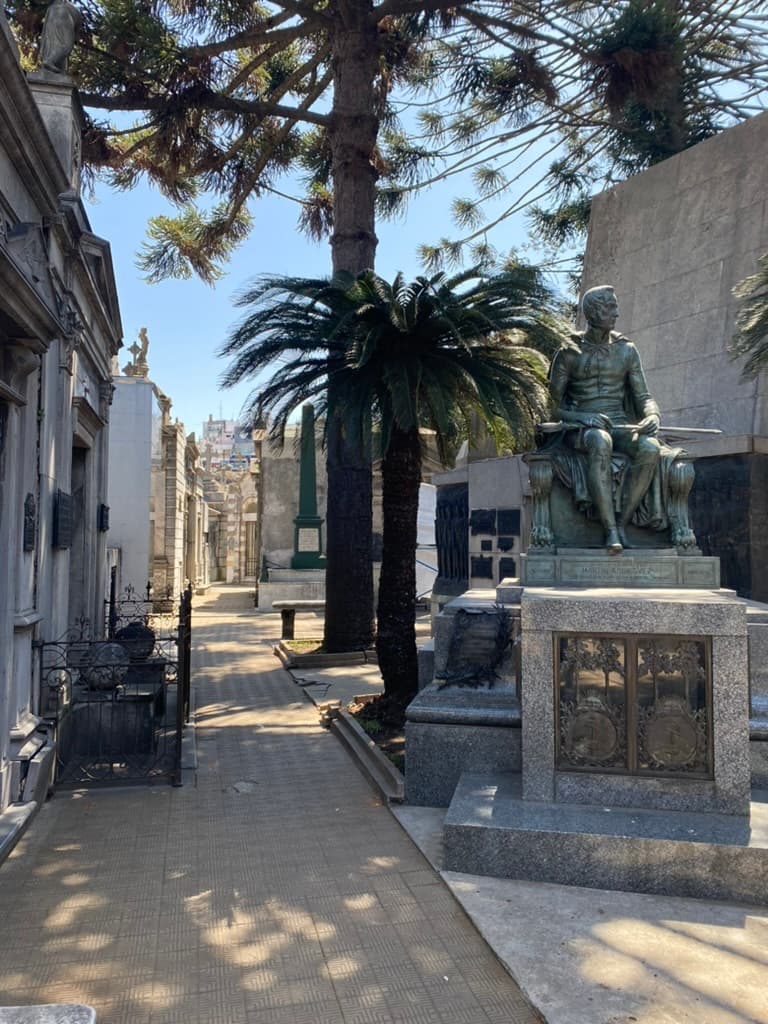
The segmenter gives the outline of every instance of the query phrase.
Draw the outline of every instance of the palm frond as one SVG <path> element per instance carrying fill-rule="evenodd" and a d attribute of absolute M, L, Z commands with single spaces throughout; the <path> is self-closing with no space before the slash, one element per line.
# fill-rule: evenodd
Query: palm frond
<path fill-rule="evenodd" d="M 413 431 L 423 427 L 434 431 L 439 452 L 446 455 L 468 431 L 474 413 L 487 423 L 492 434 L 522 441 L 530 437 L 535 420 L 547 407 L 546 358 L 568 333 L 557 316 L 555 301 L 537 269 L 518 263 L 491 277 L 474 267 L 450 275 L 441 272 L 407 281 L 401 273 L 390 283 L 369 270 L 359 275 L 340 274 L 331 279 L 265 276 L 242 291 L 235 303 L 247 313 L 220 348 L 221 355 L 233 357 L 221 379 L 226 387 L 250 378 L 261 382 L 248 404 L 251 414 L 271 417 L 273 438 L 278 442 L 292 413 L 305 401 L 326 402 L 329 381 L 334 380 L 334 415 L 341 418 L 348 436 L 363 439 L 371 422 L 377 423 L 384 454 L 394 431 Z"/>

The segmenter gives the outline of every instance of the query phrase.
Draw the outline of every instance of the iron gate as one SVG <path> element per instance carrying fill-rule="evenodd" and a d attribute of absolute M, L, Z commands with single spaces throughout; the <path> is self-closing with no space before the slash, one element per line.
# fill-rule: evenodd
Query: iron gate
<path fill-rule="evenodd" d="M 191 632 L 191 589 L 187 587 L 174 611 L 153 612 L 151 602 L 128 592 L 121 601 L 110 601 L 106 639 L 91 639 L 88 623 L 80 623 L 59 641 L 40 645 L 41 713 L 55 723 L 57 743 L 56 785 L 69 786 L 165 781 L 181 784 L 182 731 L 189 718 Z"/>

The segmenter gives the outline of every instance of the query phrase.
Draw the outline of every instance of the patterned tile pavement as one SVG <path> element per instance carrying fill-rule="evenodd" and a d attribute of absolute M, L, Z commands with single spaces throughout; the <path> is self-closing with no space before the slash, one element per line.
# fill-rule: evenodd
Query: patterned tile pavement
<path fill-rule="evenodd" d="M 84 1002 L 95 1006 L 100 1024 L 535 1024 L 541 1021 L 439 878 L 365 781 L 336 739 L 318 725 L 317 713 L 270 652 L 278 617 L 256 615 L 246 588 L 219 587 L 196 601 L 193 624 L 193 665 L 196 694 L 198 767 L 195 785 L 60 793 L 46 804 L 0 873 L 0 1003 Z"/>

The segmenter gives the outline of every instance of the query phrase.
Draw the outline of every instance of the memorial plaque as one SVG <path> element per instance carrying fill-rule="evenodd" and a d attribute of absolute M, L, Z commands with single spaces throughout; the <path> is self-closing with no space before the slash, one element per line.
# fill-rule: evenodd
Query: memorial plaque
<path fill-rule="evenodd" d="M 489 552 L 493 550 L 493 544 L 492 540 L 485 539 L 481 541 L 481 551 L 485 552 Z"/>
<path fill-rule="evenodd" d="M 517 575 L 517 570 L 516 559 L 509 557 L 502 557 L 499 561 L 499 580 L 507 578 L 515 578 Z"/>
<path fill-rule="evenodd" d="M 499 509 L 497 512 L 497 527 L 499 534 L 508 534 L 516 536 L 520 536 L 521 524 L 521 513 L 519 509 Z"/>
<path fill-rule="evenodd" d="M 496 509 L 472 509 L 470 516 L 470 529 L 472 535 L 485 534 L 496 535 Z"/>
<path fill-rule="evenodd" d="M 715 589 L 720 588 L 719 559 L 713 558 L 686 558 L 682 564 L 682 583 L 687 586 L 697 586 L 707 589 Z"/>
<path fill-rule="evenodd" d="M 599 705 L 596 707 L 582 706 L 576 709 L 568 719 L 564 730 L 563 747 L 567 757 L 577 763 L 602 765 L 612 762 L 619 750 L 620 740 L 618 729 L 605 709 Z"/>
<path fill-rule="evenodd" d="M 660 636 L 560 634 L 556 644 L 557 767 L 561 770 L 592 771 L 610 770 L 632 775 L 680 775 L 712 777 L 710 722 L 711 692 L 711 651 L 706 638 Z"/>
<path fill-rule="evenodd" d="M 699 733 L 697 727 L 688 710 L 680 701 L 663 701 L 645 721 L 644 734 L 644 750 L 651 765 L 672 769 L 679 769 L 692 766 L 695 762 L 699 743 Z"/>
<path fill-rule="evenodd" d="M 555 583 L 556 579 L 556 563 L 553 557 L 528 556 L 523 562 L 525 570 L 524 582 L 530 585 Z"/>
<path fill-rule="evenodd" d="M 660 585 L 675 585 L 677 581 L 677 564 L 673 558 L 651 558 L 635 559 L 624 556 L 601 559 L 577 558 L 563 555 L 560 562 L 560 582 L 570 585 L 574 584 L 637 585 L 649 586 Z"/>
<path fill-rule="evenodd" d="M 503 608 L 496 607 L 481 610 L 461 609 L 452 616 L 450 640 L 445 664 L 440 666 L 436 663 L 435 678 L 441 680 L 444 686 L 450 684 L 475 686 L 485 683 L 492 684 L 510 651 L 511 625 L 509 614 Z"/>
<path fill-rule="evenodd" d="M 35 547 L 36 529 L 36 502 L 33 494 L 29 493 L 25 497 L 24 508 L 23 533 L 23 551 L 28 552 L 33 551 Z"/>
<path fill-rule="evenodd" d="M 300 552 L 316 552 L 320 550 L 320 541 L 319 530 L 312 528 L 298 528 L 297 550 Z"/>
<path fill-rule="evenodd" d="M 66 549 L 72 547 L 72 532 L 73 528 L 72 515 L 72 496 L 59 489 L 55 498 L 54 503 L 53 535 L 52 540 L 53 546 L 58 549 Z"/>
<path fill-rule="evenodd" d="M 515 543 L 515 538 L 511 536 L 499 536 L 497 542 L 497 546 L 500 551 L 509 551 L 514 549 Z"/>
<path fill-rule="evenodd" d="M 490 557 L 476 556 L 472 556 L 470 560 L 470 571 L 472 577 L 484 579 L 493 579 L 493 559 Z"/>

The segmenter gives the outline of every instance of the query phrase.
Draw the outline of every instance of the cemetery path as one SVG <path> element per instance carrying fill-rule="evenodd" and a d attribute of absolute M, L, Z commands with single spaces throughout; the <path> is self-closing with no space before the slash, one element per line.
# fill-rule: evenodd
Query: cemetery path
<path fill-rule="evenodd" d="M 162 787 L 58 794 L 43 808 L 0 873 L 0 1003 L 84 1002 L 96 1007 L 99 1024 L 534 1024 L 540 1020 L 441 880 L 361 776 L 339 742 L 319 725 L 317 712 L 270 653 L 278 616 L 256 614 L 247 588 L 218 587 L 195 601 L 193 624 L 193 666 L 196 695 L 198 767 L 195 783 L 176 789 Z"/>

